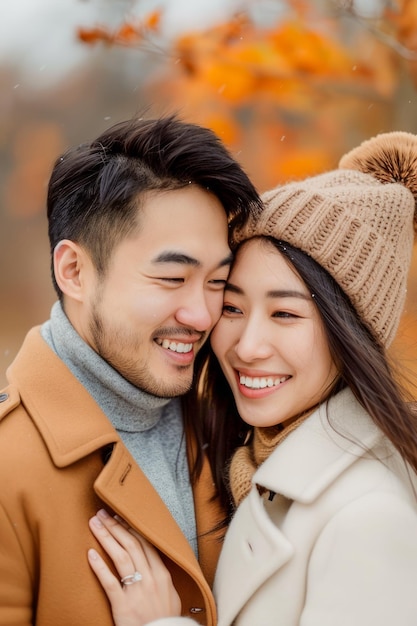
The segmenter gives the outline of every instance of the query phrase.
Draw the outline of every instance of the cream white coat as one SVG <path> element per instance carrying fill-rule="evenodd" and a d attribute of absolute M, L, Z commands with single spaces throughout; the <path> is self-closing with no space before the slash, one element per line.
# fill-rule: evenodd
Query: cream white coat
<path fill-rule="evenodd" d="M 417 622 L 417 499 L 405 464 L 354 398 L 350 390 L 346 389 L 322 407 L 285 439 L 254 475 L 252 491 L 240 506 L 228 531 L 216 574 L 215 589 L 220 626 L 394 626 L 415 626 Z M 184 626 L 189 620 L 170 618 L 154 622 L 153 626 Z M 260 496 L 256 484 L 276 493 L 272 501 Z M 414 488 L 417 483 L 413 474 Z"/>

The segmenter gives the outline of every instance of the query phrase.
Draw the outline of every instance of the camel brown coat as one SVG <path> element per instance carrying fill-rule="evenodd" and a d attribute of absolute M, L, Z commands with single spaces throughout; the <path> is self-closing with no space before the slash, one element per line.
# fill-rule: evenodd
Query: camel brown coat
<path fill-rule="evenodd" d="M 182 599 L 183 615 L 193 617 L 198 623 L 213 626 L 216 622 L 215 607 L 210 588 L 220 546 L 213 534 L 203 535 L 219 521 L 220 511 L 212 501 L 213 485 L 207 464 L 194 490 L 197 529 L 199 536 L 199 565 L 189 544 L 161 499 L 119 438 L 113 426 L 81 384 L 42 339 L 39 327 L 29 332 L 19 353 L 8 371 L 9 386 L 0 393 L 0 626 L 109 626 L 113 624 L 107 599 L 87 562 L 87 549 L 93 547 L 104 554 L 88 528 L 88 520 L 101 507 L 118 514 L 161 551 Z"/>

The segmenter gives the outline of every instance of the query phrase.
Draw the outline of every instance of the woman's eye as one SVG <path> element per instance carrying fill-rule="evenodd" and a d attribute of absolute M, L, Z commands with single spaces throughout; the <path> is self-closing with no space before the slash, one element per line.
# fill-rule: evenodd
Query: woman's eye
<path fill-rule="evenodd" d="M 223 314 L 240 314 L 241 312 L 242 311 L 238 308 L 231 305 L 223 305 Z"/>
<path fill-rule="evenodd" d="M 299 317 L 297 315 L 284 311 L 278 311 L 273 314 L 273 317 L 276 317 L 286 319 Z"/>

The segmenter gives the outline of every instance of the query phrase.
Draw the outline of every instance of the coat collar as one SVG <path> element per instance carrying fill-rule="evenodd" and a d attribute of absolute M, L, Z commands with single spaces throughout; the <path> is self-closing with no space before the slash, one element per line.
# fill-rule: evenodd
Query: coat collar
<path fill-rule="evenodd" d="M 103 446 L 118 441 L 118 435 L 110 422 L 83 386 L 69 371 L 65 365 L 44 341 L 40 333 L 40 327 L 36 327 L 29 331 L 17 356 L 7 372 L 8 378 L 12 386 L 16 386 L 19 390 L 21 401 L 29 413 L 40 432 L 57 467 L 65 467 L 77 461 Z"/>
<path fill-rule="evenodd" d="M 292 500 L 307 504 L 315 500 L 340 474 L 360 457 L 365 455 L 379 443 L 382 442 L 382 434 L 366 412 L 354 397 L 350 389 L 345 389 L 320 407 L 304 422 L 286 438 L 254 474 L 253 482 L 264 487 L 268 490 L 279 493 Z"/>

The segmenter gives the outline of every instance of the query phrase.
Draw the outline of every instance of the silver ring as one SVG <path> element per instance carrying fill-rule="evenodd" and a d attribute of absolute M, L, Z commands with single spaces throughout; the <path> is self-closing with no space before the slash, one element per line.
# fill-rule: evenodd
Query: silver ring
<path fill-rule="evenodd" d="M 131 585 L 142 580 L 142 575 L 137 571 L 136 570 L 133 574 L 125 576 L 126 577 L 121 578 L 121 581 L 122 585 Z"/>

